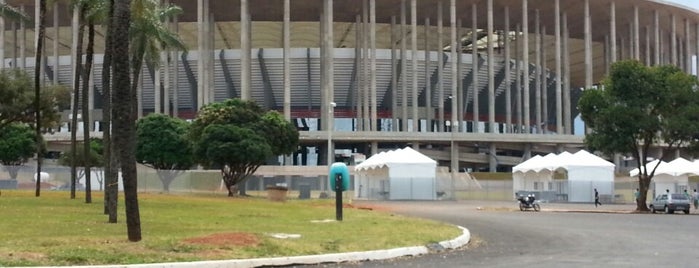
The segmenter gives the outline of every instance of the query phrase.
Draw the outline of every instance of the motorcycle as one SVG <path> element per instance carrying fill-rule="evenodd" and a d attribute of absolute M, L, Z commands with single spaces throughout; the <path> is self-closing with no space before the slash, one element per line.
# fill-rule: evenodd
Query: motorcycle
<path fill-rule="evenodd" d="M 537 212 L 540 211 L 540 206 L 534 195 L 529 195 L 525 196 L 521 195 L 523 196 L 518 196 L 519 203 L 519 207 L 521 211 L 526 211 L 524 210 L 532 209 Z"/>

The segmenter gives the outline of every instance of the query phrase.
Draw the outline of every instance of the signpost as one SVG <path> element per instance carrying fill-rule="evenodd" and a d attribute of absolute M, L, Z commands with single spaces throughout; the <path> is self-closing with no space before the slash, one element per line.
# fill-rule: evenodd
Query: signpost
<path fill-rule="evenodd" d="M 349 186 L 349 170 L 345 163 L 337 162 L 331 165 L 328 178 L 331 186 L 335 191 L 336 201 L 336 221 L 343 221 L 342 202 L 342 192 L 348 190 Z"/>

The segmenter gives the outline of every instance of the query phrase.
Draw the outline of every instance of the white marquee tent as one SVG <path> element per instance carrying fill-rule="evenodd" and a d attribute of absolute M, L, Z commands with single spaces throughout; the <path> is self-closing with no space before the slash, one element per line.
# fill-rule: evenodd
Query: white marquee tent
<path fill-rule="evenodd" d="M 409 147 L 380 153 L 372 156 L 355 167 L 355 198 L 375 200 L 378 199 L 401 200 L 435 200 L 437 197 L 436 190 L 436 161 L 420 153 Z"/>
<path fill-rule="evenodd" d="M 574 154 L 564 152 L 557 155 L 552 153 L 542 157 L 537 155 L 513 168 L 513 191 L 534 191 L 551 195 L 566 196 L 569 202 L 594 202 L 594 189 L 596 188 L 600 194 L 612 195 L 614 191 L 614 164 L 607 161 L 584 150 L 581 150 Z M 554 199 L 550 195 L 547 199 Z"/>
<path fill-rule="evenodd" d="M 693 162 L 680 157 L 672 161 L 668 162 L 661 161 L 656 170 L 652 180 L 650 188 L 655 190 L 654 197 L 661 194 L 668 190 L 672 193 L 681 192 L 682 189 L 688 189 L 689 183 L 689 176 L 699 176 L 699 162 L 696 160 Z M 655 160 L 646 164 L 644 168 L 648 168 L 649 172 L 655 167 L 659 160 Z M 630 171 L 629 175 L 633 177 L 638 176 L 642 169 L 636 168 Z"/>

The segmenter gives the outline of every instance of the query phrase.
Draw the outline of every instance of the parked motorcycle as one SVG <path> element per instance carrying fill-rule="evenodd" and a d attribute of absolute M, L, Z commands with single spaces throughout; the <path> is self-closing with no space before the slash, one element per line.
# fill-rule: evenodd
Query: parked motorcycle
<path fill-rule="evenodd" d="M 540 206 L 538 202 L 533 194 L 528 194 L 530 195 L 522 195 L 518 196 L 519 203 L 519 207 L 521 211 L 526 211 L 524 210 L 532 209 L 537 212 L 540 211 Z"/>

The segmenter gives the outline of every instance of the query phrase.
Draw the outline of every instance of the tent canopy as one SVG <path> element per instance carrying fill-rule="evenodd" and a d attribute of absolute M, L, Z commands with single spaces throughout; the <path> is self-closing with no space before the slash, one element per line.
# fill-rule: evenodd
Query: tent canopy
<path fill-rule="evenodd" d="M 374 169 L 386 167 L 394 167 L 409 164 L 418 164 L 436 167 L 437 163 L 436 161 L 420 153 L 409 147 L 380 153 L 369 158 L 355 167 L 355 171 Z"/>
<path fill-rule="evenodd" d="M 656 170 L 654 175 L 667 175 L 671 176 L 694 175 L 699 175 L 699 165 L 697 165 L 697 159 L 693 162 L 680 157 L 672 161 L 668 162 L 657 160 L 652 161 L 646 164 L 645 167 L 637 168 L 634 169 L 629 172 L 629 175 L 633 177 L 638 176 L 641 171 L 647 169 L 650 171 L 660 162 Z"/>
<path fill-rule="evenodd" d="M 542 157 L 538 155 L 533 157 L 526 161 L 518 165 L 513 167 L 513 173 L 518 173 L 534 172 L 536 173 L 544 171 L 555 171 L 560 169 L 569 170 L 574 167 L 599 167 L 609 169 L 609 168 L 613 169 L 615 165 L 599 157 L 584 150 L 581 150 L 574 154 L 564 152 L 557 155 L 552 153 Z"/>

